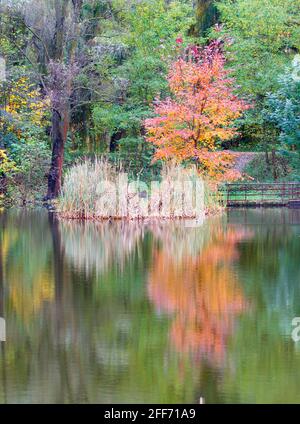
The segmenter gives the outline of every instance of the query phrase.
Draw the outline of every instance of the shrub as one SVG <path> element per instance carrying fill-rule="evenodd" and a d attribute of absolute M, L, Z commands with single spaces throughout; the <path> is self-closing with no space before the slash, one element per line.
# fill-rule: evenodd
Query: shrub
<path fill-rule="evenodd" d="M 10 156 L 16 165 L 16 169 L 13 175 L 8 179 L 7 190 L 7 197 L 9 201 L 15 205 L 25 205 L 32 202 L 41 201 L 46 192 L 47 180 L 47 173 L 50 167 L 51 153 L 48 147 L 44 143 L 33 141 L 29 143 L 20 143 L 11 147 Z"/>

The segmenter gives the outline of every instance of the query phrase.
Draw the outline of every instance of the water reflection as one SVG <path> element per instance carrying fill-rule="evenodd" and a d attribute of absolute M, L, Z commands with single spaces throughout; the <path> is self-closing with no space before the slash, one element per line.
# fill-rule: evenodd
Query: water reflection
<path fill-rule="evenodd" d="M 157 310 L 163 310 L 175 316 L 170 330 L 173 343 L 180 352 L 192 352 L 194 359 L 203 357 L 216 366 L 224 357 L 227 339 L 234 329 L 234 317 L 246 309 L 247 302 L 240 287 L 239 281 L 232 268 L 232 262 L 238 259 L 237 245 L 241 240 L 251 237 L 251 232 L 239 227 L 227 227 L 219 219 L 212 222 L 208 222 L 202 231 L 196 231 L 199 240 L 208 240 L 200 250 L 196 248 L 189 252 L 194 246 L 189 239 L 189 234 L 181 234 L 181 237 L 175 237 L 175 243 L 164 243 L 176 233 L 168 227 L 160 236 L 162 247 L 154 250 L 154 265 L 149 277 L 149 296 Z M 179 244 L 188 242 L 189 250 L 183 250 Z"/>
<path fill-rule="evenodd" d="M 86 222 L 76 223 L 68 221 L 59 223 L 60 229 L 64 243 L 64 247 L 67 259 L 73 263 L 74 267 L 80 270 L 84 270 L 87 275 L 94 271 L 98 274 L 105 272 L 115 261 L 122 268 L 127 258 L 143 239 L 144 235 L 144 227 L 136 222 L 117 222 L 115 223 L 105 222 L 100 225 L 92 222 Z"/>
<path fill-rule="evenodd" d="M 276 210 L 231 211 L 227 216 L 208 220 L 201 228 L 188 228 L 176 223 L 151 224 L 123 223 L 89 223 L 61 222 L 44 212 L 0 212 L 0 315 L 6 319 L 7 342 L 1 344 L 0 367 L 0 403 L 38 402 L 71 403 L 105 402 L 184 403 L 198 402 L 200 394 L 209 402 L 299 401 L 300 381 L 297 377 L 300 366 L 299 351 L 290 338 L 290 321 L 295 316 L 300 316 L 299 254 L 300 250 L 300 211 Z"/>

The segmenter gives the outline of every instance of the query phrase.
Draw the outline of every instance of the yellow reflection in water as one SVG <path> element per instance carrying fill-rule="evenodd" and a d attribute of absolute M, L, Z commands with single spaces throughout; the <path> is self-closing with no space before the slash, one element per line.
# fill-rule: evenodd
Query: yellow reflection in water
<path fill-rule="evenodd" d="M 54 286 L 53 279 L 49 278 L 49 274 L 41 272 L 43 273 L 35 275 L 30 286 L 25 287 L 21 285 L 18 275 L 10 275 L 10 281 L 11 285 L 10 290 L 10 300 L 13 308 L 18 316 L 22 319 L 25 324 L 36 314 L 37 314 L 45 302 L 51 302 L 54 298 Z"/>

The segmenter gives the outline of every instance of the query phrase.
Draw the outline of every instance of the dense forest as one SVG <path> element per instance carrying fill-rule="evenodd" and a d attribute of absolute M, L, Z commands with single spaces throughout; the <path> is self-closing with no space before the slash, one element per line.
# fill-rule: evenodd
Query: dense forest
<path fill-rule="evenodd" d="M 14 0 L 1 0 L 0 8 L 0 202 L 21 205 L 50 200 L 59 196 L 67 170 L 84 158 L 100 157 L 121 165 L 130 175 L 149 180 L 154 175 L 159 175 L 163 162 L 174 161 L 184 166 L 195 163 L 203 178 L 220 182 L 247 179 L 258 181 L 299 181 L 300 123 L 300 0 Z M 252 152 L 251 161 L 247 160 L 241 170 L 236 168 L 234 157 L 236 152 Z"/>

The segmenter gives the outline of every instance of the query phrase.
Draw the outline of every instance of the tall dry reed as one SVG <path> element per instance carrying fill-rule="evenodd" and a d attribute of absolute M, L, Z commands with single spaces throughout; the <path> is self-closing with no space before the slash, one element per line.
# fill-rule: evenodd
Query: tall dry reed
<path fill-rule="evenodd" d="M 85 161 L 77 164 L 70 169 L 65 177 L 63 188 L 58 204 L 58 214 L 64 218 L 71 219 L 125 219 L 156 218 L 165 219 L 186 218 L 195 219 L 203 215 L 207 206 L 211 210 L 219 207 L 216 197 L 212 195 L 207 185 L 202 182 L 195 168 L 184 168 L 175 164 L 171 164 L 163 166 L 160 182 L 156 181 L 147 184 L 140 181 L 128 181 L 127 175 L 123 172 L 121 164 L 117 166 L 112 164 L 107 159 L 97 159 L 93 161 Z"/>

